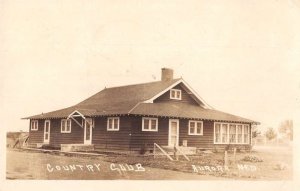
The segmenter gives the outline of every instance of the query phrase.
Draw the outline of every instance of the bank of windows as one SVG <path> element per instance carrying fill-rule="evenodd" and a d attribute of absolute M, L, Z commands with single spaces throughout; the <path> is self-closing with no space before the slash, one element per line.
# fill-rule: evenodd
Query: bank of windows
<path fill-rule="evenodd" d="M 214 126 L 214 143 L 217 144 L 249 144 L 250 142 L 250 129 L 249 125 L 245 124 L 240 124 L 222 123 L 215 123 Z"/>
<path fill-rule="evenodd" d="M 71 119 L 62 119 L 61 122 L 61 133 L 71 133 Z"/>

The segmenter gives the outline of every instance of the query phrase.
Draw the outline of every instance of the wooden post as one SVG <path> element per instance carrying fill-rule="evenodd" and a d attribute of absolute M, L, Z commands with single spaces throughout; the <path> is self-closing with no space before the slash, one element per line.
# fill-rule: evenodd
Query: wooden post
<path fill-rule="evenodd" d="M 176 161 L 178 161 L 178 157 L 176 145 L 174 145 L 174 157 Z"/>
<path fill-rule="evenodd" d="M 154 158 L 155 160 L 155 145 L 154 143 L 153 152 Z"/>
<path fill-rule="evenodd" d="M 236 150 L 238 149 L 234 148 L 234 162 L 236 165 Z"/>
<path fill-rule="evenodd" d="M 224 156 L 224 166 L 228 166 L 228 155 L 227 151 L 225 151 Z"/>

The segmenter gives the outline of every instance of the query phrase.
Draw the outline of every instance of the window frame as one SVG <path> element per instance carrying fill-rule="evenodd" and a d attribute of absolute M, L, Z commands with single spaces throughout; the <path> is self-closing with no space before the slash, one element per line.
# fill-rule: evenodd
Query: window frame
<path fill-rule="evenodd" d="M 30 130 L 33 131 L 38 131 L 38 120 L 31 120 L 30 126 Z M 34 125 L 33 126 L 33 124 L 34 124 Z M 34 128 L 33 129 L 33 127 L 34 127 Z"/>
<path fill-rule="evenodd" d="M 188 131 L 188 135 L 198 136 L 202 136 L 203 134 L 203 121 L 195 120 L 189 120 Z M 198 129 L 197 124 L 200 123 L 201 123 L 201 129 L 200 133 L 197 133 L 197 127 Z M 195 123 L 194 130 L 193 134 L 190 129 L 191 129 L 191 123 Z"/>
<path fill-rule="evenodd" d="M 170 89 L 170 99 L 178 100 L 182 100 L 182 90 L 178 89 Z M 175 97 L 172 96 L 172 92 L 175 92 Z M 179 94 L 179 97 L 177 97 L 177 92 L 181 92 Z"/>
<path fill-rule="evenodd" d="M 108 117 L 107 120 L 107 131 L 119 131 L 120 127 L 120 117 Z M 113 123 L 115 123 L 115 119 L 119 120 L 118 121 L 117 125 L 117 129 L 114 128 L 115 124 Z M 112 128 L 109 127 L 109 120 L 112 120 Z"/>
<path fill-rule="evenodd" d="M 217 122 L 214 122 L 214 135 L 213 140 L 214 138 L 214 144 L 227 144 L 244 145 L 251 144 L 251 126 L 250 124 L 236 123 Z M 230 142 L 230 125 L 235 125 L 235 142 Z M 222 127 L 223 124 L 227 124 L 227 142 L 222 142 L 222 136 L 223 132 Z M 220 124 L 220 139 L 219 137 L 220 142 L 216 142 L 216 124 Z M 242 127 L 242 138 L 241 142 L 238 142 L 238 134 L 239 136 L 238 130 L 238 126 L 241 125 Z M 248 126 L 248 142 L 244 142 L 245 131 L 245 126 Z"/>
<path fill-rule="evenodd" d="M 70 119 L 61 119 L 61 133 L 71 133 L 72 129 L 72 120 Z M 67 121 L 70 121 L 70 129 L 68 132 L 67 127 Z M 63 130 L 63 122 L 64 124 L 65 129 L 64 127 L 65 130 Z"/>
<path fill-rule="evenodd" d="M 144 117 L 142 119 L 142 131 L 154 132 L 158 132 L 158 118 Z M 145 125 L 144 121 L 146 120 L 149 120 L 149 129 L 145 129 Z M 151 128 L 152 124 L 152 120 L 155 120 L 156 128 L 154 129 Z"/>

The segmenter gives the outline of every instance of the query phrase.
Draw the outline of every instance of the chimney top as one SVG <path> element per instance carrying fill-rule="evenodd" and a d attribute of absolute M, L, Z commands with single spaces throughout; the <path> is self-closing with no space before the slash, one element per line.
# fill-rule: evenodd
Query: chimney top
<path fill-rule="evenodd" d="M 161 81 L 169 81 L 173 80 L 173 69 L 167 68 L 162 68 L 161 71 Z"/>

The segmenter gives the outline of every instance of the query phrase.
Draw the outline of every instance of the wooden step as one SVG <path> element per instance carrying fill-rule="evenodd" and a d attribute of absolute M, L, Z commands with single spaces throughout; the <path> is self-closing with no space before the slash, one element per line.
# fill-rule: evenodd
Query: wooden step
<path fill-rule="evenodd" d="M 61 151 L 64 152 L 74 152 L 83 151 L 85 152 L 89 151 L 93 151 L 95 150 L 94 145 L 90 144 L 92 145 L 78 144 L 61 144 Z"/>

